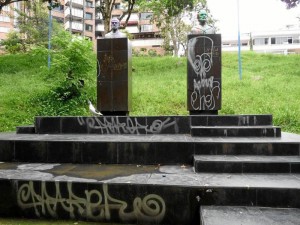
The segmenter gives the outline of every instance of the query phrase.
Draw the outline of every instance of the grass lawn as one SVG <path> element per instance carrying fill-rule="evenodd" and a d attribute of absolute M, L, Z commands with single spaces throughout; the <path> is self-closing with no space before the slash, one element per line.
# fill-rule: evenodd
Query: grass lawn
<path fill-rule="evenodd" d="M 222 54 L 222 109 L 218 114 L 273 114 L 274 124 L 281 126 L 283 131 L 296 133 L 300 134 L 300 55 L 281 55 L 259 54 L 248 52 L 242 52 L 242 69 L 243 73 L 242 80 L 239 79 L 237 53 L 227 53 Z M 90 74 L 90 80 L 85 84 L 84 93 L 80 101 L 75 99 L 67 102 L 51 101 L 50 95 L 52 88 L 52 80 L 48 78 L 42 66 L 46 66 L 47 62 L 46 58 L 38 58 L 28 55 L 8 55 L 0 56 L 0 131 L 13 131 L 17 125 L 32 124 L 34 116 L 41 115 L 55 115 L 60 116 L 75 115 L 89 115 L 86 102 L 81 100 L 89 98 L 96 103 L 96 72 L 94 69 Z M 186 73 L 187 69 L 186 58 L 158 57 L 133 57 L 133 109 L 130 115 L 187 115 L 186 102 Z"/>

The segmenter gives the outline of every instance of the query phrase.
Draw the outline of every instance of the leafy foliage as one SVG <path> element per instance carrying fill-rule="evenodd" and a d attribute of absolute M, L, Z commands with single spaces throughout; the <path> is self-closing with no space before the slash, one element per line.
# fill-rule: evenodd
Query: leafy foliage
<path fill-rule="evenodd" d="M 20 51 L 24 52 L 29 51 L 35 46 L 46 46 L 48 41 L 49 21 L 48 14 L 48 10 L 46 6 L 40 1 L 30 1 L 25 3 L 26 12 L 16 9 L 14 10 L 17 14 L 17 24 L 18 32 L 13 31 L 9 33 L 7 40 L 3 41 L 2 44 L 8 52 L 13 53 L 20 52 Z M 55 35 L 59 30 L 63 30 L 63 28 L 53 20 L 52 33 Z"/>
<path fill-rule="evenodd" d="M 206 5 L 206 0 L 187 0 L 183 1 L 177 0 L 172 0 L 150 1 L 145 0 L 140 3 L 141 11 L 149 11 L 153 12 L 153 22 L 157 24 L 161 31 L 161 34 L 164 40 L 163 48 L 167 51 L 173 50 L 175 56 L 179 56 L 179 51 L 181 46 L 186 52 L 187 35 L 191 29 L 191 25 L 187 24 L 183 21 L 183 15 L 187 13 L 187 9 L 192 9 L 199 10 L 204 8 L 209 11 Z M 208 22 L 212 25 L 215 21 L 210 16 Z M 190 17 L 193 17 L 192 13 L 190 11 Z"/>
<path fill-rule="evenodd" d="M 260 54 L 249 52 L 242 52 L 243 72 L 243 79 L 239 81 L 238 70 L 238 61 L 237 54 L 224 52 L 222 56 L 222 109 L 219 114 L 273 114 L 274 124 L 282 127 L 283 131 L 300 133 L 300 97 L 300 55 L 278 55 Z M 58 99 L 52 88 L 65 78 L 54 74 L 45 78 L 49 71 L 40 68 L 46 64 L 45 56 L 41 57 L 25 54 L 0 56 L 0 131 L 14 130 L 16 125 L 24 125 L 32 123 L 35 115 L 57 116 L 78 115 L 84 116 L 89 115 L 86 101 L 88 97 L 94 104 L 96 97 L 96 60 L 93 54 L 91 59 L 92 63 L 90 72 L 85 77 L 85 84 L 81 91 L 81 95 L 65 101 Z M 132 98 L 133 108 L 131 115 L 187 115 L 186 103 L 187 99 L 186 92 L 186 76 L 187 58 L 138 56 L 133 58 L 133 65 L 135 69 L 133 73 L 133 100 Z"/>
<path fill-rule="evenodd" d="M 51 54 L 52 56 L 52 64 L 51 68 L 49 72 L 49 77 L 52 77 L 55 82 L 54 92 L 57 98 L 58 99 L 64 101 L 80 96 L 85 83 L 85 80 L 90 78 L 88 75 L 93 67 L 92 60 L 93 55 L 92 44 L 90 40 L 77 36 L 72 36 L 68 31 L 62 31 L 55 36 L 54 36 L 52 41 L 53 51 Z"/>
<path fill-rule="evenodd" d="M 5 47 L 5 50 L 9 53 L 13 54 L 17 53 L 21 51 L 24 51 L 24 44 L 20 36 L 19 32 L 14 31 L 10 31 L 7 35 L 7 39 L 3 40 L 0 44 Z"/>

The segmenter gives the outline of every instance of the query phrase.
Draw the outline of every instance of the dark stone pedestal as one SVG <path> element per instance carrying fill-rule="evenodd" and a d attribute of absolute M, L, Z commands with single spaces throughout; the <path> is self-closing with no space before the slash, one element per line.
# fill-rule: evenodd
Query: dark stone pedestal
<path fill-rule="evenodd" d="M 187 68 L 188 72 L 187 77 L 187 108 L 191 115 L 205 114 L 208 115 L 216 115 L 221 108 L 221 34 L 212 34 L 200 35 L 188 35 L 188 59 Z"/>
<path fill-rule="evenodd" d="M 127 38 L 108 38 L 104 39 L 97 39 L 97 65 L 98 63 L 97 72 L 97 109 L 105 115 L 128 115 L 131 109 L 132 87 L 132 67 L 131 44 Z"/>

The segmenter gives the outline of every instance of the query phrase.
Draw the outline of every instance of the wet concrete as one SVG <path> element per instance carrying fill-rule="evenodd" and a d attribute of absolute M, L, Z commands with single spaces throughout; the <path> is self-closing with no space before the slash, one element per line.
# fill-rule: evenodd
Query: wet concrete
<path fill-rule="evenodd" d="M 236 174 L 200 173 L 196 174 L 191 166 L 183 165 L 164 166 L 162 165 L 111 165 L 91 164 L 87 165 L 77 164 L 50 164 L 32 163 L 28 164 L 24 163 L 0 163 L 0 179 L 33 180 L 44 180 L 53 181 L 57 180 L 74 181 L 82 180 L 91 182 L 118 183 L 120 184 L 129 183 L 133 184 L 173 186 L 186 187 L 186 186 L 202 188 L 256 188 L 295 189 L 300 190 L 300 174 Z"/>

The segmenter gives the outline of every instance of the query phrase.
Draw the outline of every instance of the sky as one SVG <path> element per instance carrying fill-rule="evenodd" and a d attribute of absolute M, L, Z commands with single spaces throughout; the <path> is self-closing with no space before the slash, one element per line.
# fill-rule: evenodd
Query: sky
<path fill-rule="evenodd" d="M 258 31 L 264 31 L 275 30 L 286 27 L 286 25 L 297 24 L 299 20 L 296 16 L 300 17 L 300 5 L 293 9 L 288 10 L 283 2 L 279 0 L 207 0 L 207 4 L 210 11 L 213 17 L 219 21 L 216 24 L 217 28 L 219 28 L 219 32 L 225 37 L 229 38 L 237 36 L 238 30 L 238 1 L 239 3 L 239 7 L 240 29 L 241 34 L 246 33 Z"/>

